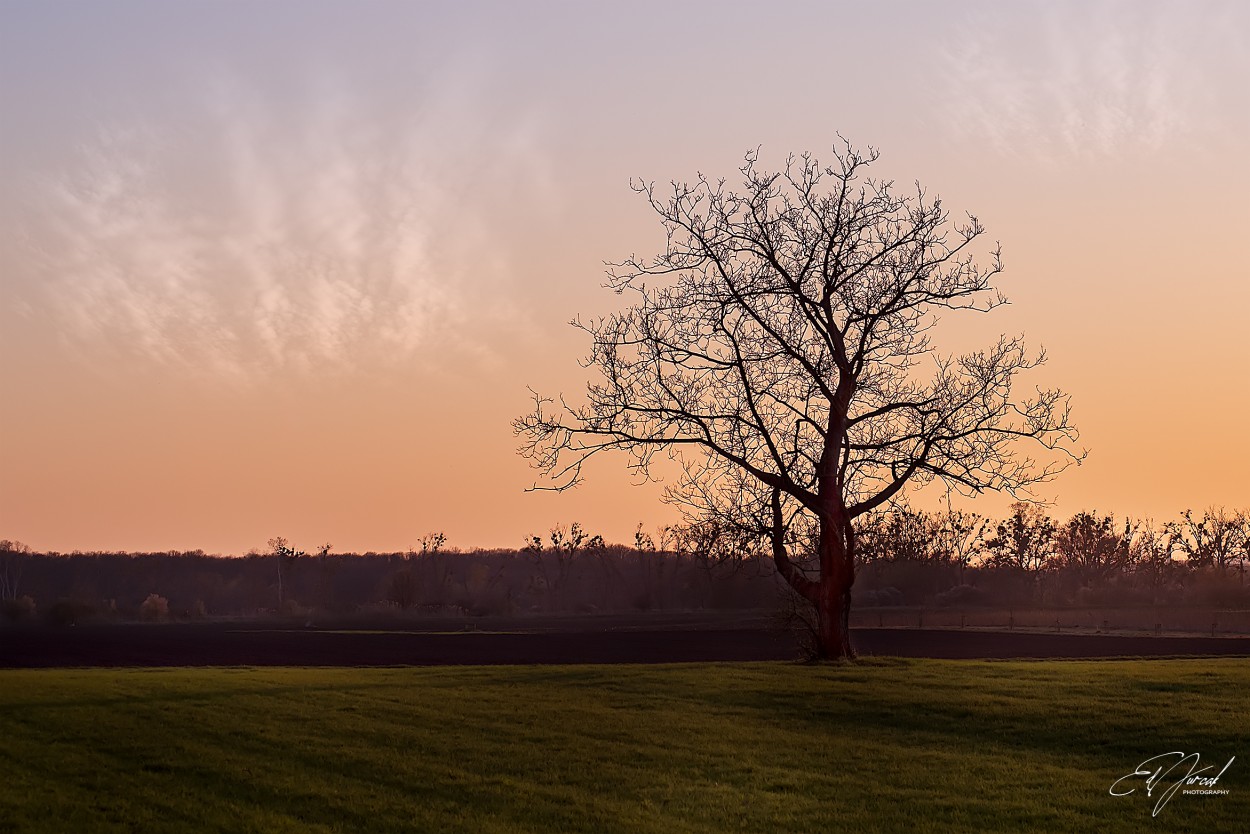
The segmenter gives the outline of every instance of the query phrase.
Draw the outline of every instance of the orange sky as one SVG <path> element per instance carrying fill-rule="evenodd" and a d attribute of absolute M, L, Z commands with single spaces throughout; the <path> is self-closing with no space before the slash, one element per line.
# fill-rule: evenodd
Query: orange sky
<path fill-rule="evenodd" d="M 350 4 L 267 3 L 234 20 L 212 5 L 121 3 L 66 11 L 31 2 L 0 7 L 0 367 L 0 534 L 40 549 L 192 549 L 238 554 L 282 534 L 306 549 L 327 540 L 344 550 L 399 550 L 440 529 L 456 547 L 519 545 L 523 536 L 575 520 L 615 541 L 674 519 L 655 486 L 633 487 L 620 458 L 598 461 L 586 486 L 562 495 L 524 493 L 534 475 L 516 454 L 509 421 L 527 407 L 527 388 L 576 393 L 587 378 L 576 362 L 588 346 L 566 320 L 612 309 L 617 297 L 600 288 L 603 260 L 653 252 L 663 243 L 658 224 L 627 187 L 631 175 L 665 180 L 734 173 L 743 152 L 759 144 L 773 165 L 791 151 L 828 151 L 837 134 L 883 150 L 878 172 L 937 191 L 954 211 L 974 211 L 1003 245 L 1010 306 L 978 321 L 951 321 L 937 333 L 939 346 L 953 351 L 1021 330 L 1052 357 L 1035 381 L 1069 389 L 1089 461 L 1045 489 L 1060 515 L 1084 508 L 1169 519 L 1185 507 L 1250 507 L 1246 324 L 1250 279 L 1243 243 L 1250 220 L 1244 81 L 1250 74 L 1250 14 L 1242 3 L 1150 4 L 782 5 L 763 20 L 758 5 L 650 6 L 607 12 L 557 5 L 380 5 L 359 16 Z M 998 513 L 1005 502 L 988 498 L 975 506 Z"/>

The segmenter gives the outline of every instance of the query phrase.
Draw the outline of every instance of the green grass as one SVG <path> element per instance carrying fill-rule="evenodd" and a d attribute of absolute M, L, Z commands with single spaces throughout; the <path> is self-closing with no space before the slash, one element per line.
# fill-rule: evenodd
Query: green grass
<path fill-rule="evenodd" d="M 312 669 L 29 670 L 0 672 L 0 832 L 247 831 L 615 832 L 916 831 L 1245 831 L 1250 811 L 1250 668 L 1245 660 L 1197 660 L 1006 662 L 875 660 L 848 666 L 742 665 Z M 1176 796 L 1154 820 L 1145 796 L 1110 797 L 1110 784 L 1148 757 L 1173 750 L 1196 752 L 1217 768 L 1238 755 L 1220 783 L 1228 797 Z"/>

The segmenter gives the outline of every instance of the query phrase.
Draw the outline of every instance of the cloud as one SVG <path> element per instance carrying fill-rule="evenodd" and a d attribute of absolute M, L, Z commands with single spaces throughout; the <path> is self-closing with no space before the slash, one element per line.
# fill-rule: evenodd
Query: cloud
<path fill-rule="evenodd" d="M 168 119 L 99 128 L 64 171 L 43 175 L 30 195 L 28 239 L 34 242 L 23 265 L 39 282 L 21 302 L 47 312 L 69 345 L 84 353 L 152 363 L 244 381 L 275 373 L 334 373 L 415 360 L 434 351 L 481 353 L 480 336 L 517 315 L 507 302 L 510 277 L 504 246 L 492 246 L 490 200 L 543 191 L 544 162 L 521 124 L 499 124 L 463 86 L 430 96 L 405 112 L 388 112 L 343 85 L 318 84 L 303 104 L 267 98 L 236 83 L 220 83 L 179 121 Z"/>
<path fill-rule="evenodd" d="M 1196 5 L 1105 2 L 1092 4 L 1029 6 L 1001 3 L 967 18 L 945 50 L 941 98 L 955 134 L 989 141 L 1000 152 L 1053 161 L 1075 157 L 1098 158 L 1157 151 L 1177 139 L 1196 141 L 1225 119 L 1221 98 L 1232 91 L 1223 62 L 1244 63 L 1234 33 L 1248 25 L 1245 7 L 1234 3 Z"/>

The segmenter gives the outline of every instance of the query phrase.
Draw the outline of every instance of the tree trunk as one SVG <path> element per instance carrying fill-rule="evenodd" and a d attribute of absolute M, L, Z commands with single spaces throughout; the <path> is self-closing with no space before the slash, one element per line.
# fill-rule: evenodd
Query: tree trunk
<path fill-rule="evenodd" d="M 819 542 L 821 577 L 815 588 L 816 595 L 817 629 L 815 651 L 817 659 L 852 659 L 856 656 L 850 640 L 849 615 L 851 603 L 851 589 L 854 579 L 853 541 L 848 541 L 854 534 L 836 523 L 822 523 Z"/>
<path fill-rule="evenodd" d="M 814 581 L 791 561 L 787 550 L 779 489 L 774 491 L 772 498 L 773 524 L 770 535 L 774 562 L 780 574 L 797 594 L 811 604 L 816 614 L 812 651 L 813 659 L 853 659 L 855 655 L 849 632 L 849 616 L 854 573 L 855 533 L 849 522 L 835 523 L 825 516 L 821 520 L 817 544 L 820 578 Z"/>
<path fill-rule="evenodd" d="M 841 577 L 828 577 L 820 582 L 816 604 L 817 626 L 815 653 L 817 659 L 852 659 L 856 656 L 850 640 L 849 617 L 851 600 L 850 591 L 850 583 Z"/>

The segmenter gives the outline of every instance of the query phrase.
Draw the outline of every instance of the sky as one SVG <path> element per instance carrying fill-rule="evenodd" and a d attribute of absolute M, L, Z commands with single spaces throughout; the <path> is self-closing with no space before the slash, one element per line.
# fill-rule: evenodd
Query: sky
<path fill-rule="evenodd" d="M 628 183 L 732 175 L 750 148 L 775 168 L 793 151 L 828 155 L 839 138 L 881 150 L 876 173 L 937 192 L 955 213 L 974 212 L 1003 247 L 1005 308 L 975 321 L 944 322 L 934 339 L 942 350 L 968 349 L 1020 331 L 1051 360 L 1028 381 L 1069 390 L 1088 459 L 1040 491 L 1060 516 L 1085 508 L 1167 520 L 1188 507 L 1250 507 L 1250 351 L 1247 347 L 1250 99 L 1250 5 L 1238 2 L 986 3 L 674 3 L 164 2 L 0 2 L 0 534 L 43 550 L 188 550 L 241 554 L 280 534 L 306 550 L 328 541 L 339 551 L 402 550 L 437 530 L 459 548 L 519 546 L 525 536 L 575 521 L 614 542 L 677 520 L 657 484 L 634 484 L 621 457 L 596 460 L 583 487 L 560 494 L 525 491 L 536 480 L 510 429 L 531 395 L 584 390 L 587 341 L 567 321 L 612 311 L 621 301 L 603 286 L 603 261 L 660 251 L 663 229 Z M 989 495 L 972 508 L 998 514 L 1007 500 Z"/>

